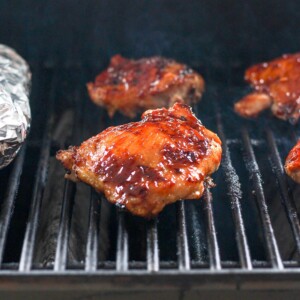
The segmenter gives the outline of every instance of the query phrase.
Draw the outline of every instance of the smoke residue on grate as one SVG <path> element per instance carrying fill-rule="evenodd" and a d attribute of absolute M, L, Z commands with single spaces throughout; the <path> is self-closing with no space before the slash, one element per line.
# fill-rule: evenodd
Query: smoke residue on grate
<path fill-rule="evenodd" d="M 47 106 L 43 120 L 39 119 L 32 125 L 38 132 L 30 136 L 26 148 L 22 151 L 13 165 L 2 173 L 4 184 L 0 183 L 0 190 L 2 202 L 0 221 L 0 254 L 2 269 L 15 269 L 21 272 L 37 269 L 64 272 L 75 269 L 80 269 L 87 272 L 106 271 L 126 272 L 132 269 L 150 273 L 171 270 L 183 272 L 230 269 L 249 270 L 263 268 L 280 269 L 298 266 L 300 239 L 299 221 L 295 201 L 300 189 L 283 174 L 282 162 L 296 135 L 292 126 L 273 120 L 268 114 L 256 121 L 243 120 L 234 114 L 230 104 L 244 91 L 242 87 L 231 82 L 230 89 L 224 90 L 225 83 L 216 79 L 207 66 L 203 70 L 204 76 L 210 83 L 203 99 L 194 110 L 205 125 L 219 134 L 223 142 L 223 160 L 219 171 L 212 176 L 217 186 L 208 192 L 198 201 L 187 201 L 168 206 L 156 219 L 149 221 L 132 216 L 108 203 L 103 197 L 82 183 L 75 184 L 64 179 L 64 170 L 55 158 L 55 151 L 81 141 L 111 125 L 129 122 L 126 118 L 118 115 L 111 121 L 104 110 L 95 107 L 88 99 L 84 87 L 92 72 L 79 65 L 57 69 L 53 66 L 41 67 L 39 74 L 48 85 Z M 40 108 L 39 98 L 44 86 L 36 81 L 38 91 L 33 94 L 33 104 Z"/>

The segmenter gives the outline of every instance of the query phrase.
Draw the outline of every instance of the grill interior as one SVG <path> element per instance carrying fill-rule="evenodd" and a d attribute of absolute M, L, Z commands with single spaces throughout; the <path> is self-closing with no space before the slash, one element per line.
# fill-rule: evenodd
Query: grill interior
<path fill-rule="evenodd" d="M 102 281 L 115 276 L 139 277 L 141 288 L 153 284 L 167 284 L 168 288 L 184 285 L 189 275 L 205 281 L 191 280 L 190 285 L 197 286 L 230 281 L 234 288 L 241 288 L 244 282 L 257 282 L 264 276 L 272 283 L 268 287 L 277 288 L 280 281 L 292 283 L 299 279 L 300 230 L 297 200 L 300 188 L 284 175 L 283 160 L 299 136 L 299 128 L 275 119 L 268 113 L 253 121 L 239 118 L 232 110 L 232 104 L 249 90 L 243 80 L 243 71 L 251 63 L 271 58 L 284 52 L 299 50 L 290 30 L 296 24 L 297 12 L 296 5 L 286 3 L 279 23 L 272 23 L 281 7 L 278 0 L 264 23 L 262 16 L 268 6 L 268 1 L 261 3 L 256 13 L 256 2 L 242 6 L 235 3 L 229 12 L 220 13 L 220 6 L 203 1 L 203 7 L 195 3 L 183 11 L 183 22 L 191 18 L 192 27 L 207 22 L 199 41 L 195 37 L 200 29 L 191 32 L 192 42 L 187 42 L 185 51 L 180 45 L 176 48 L 176 37 L 182 42 L 189 25 L 184 25 L 179 37 L 171 35 L 177 29 L 157 31 L 167 20 L 156 20 L 149 30 L 133 31 L 132 26 L 137 26 L 141 20 L 127 21 L 124 40 L 112 34 L 110 38 L 116 40 L 113 47 L 106 38 L 103 45 L 109 49 L 102 59 L 100 53 L 93 56 L 89 48 L 80 59 L 80 53 L 70 51 L 70 59 L 66 59 L 66 49 L 43 50 L 36 28 L 37 21 L 31 20 L 25 32 L 29 42 L 37 41 L 41 55 L 35 55 L 36 48 L 25 48 L 33 73 L 31 101 L 33 120 L 30 136 L 13 164 L 0 172 L 0 277 L 10 276 L 19 280 L 23 276 L 46 276 L 49 284 L 49 276 L 98 276 Z M 124 116 L 116 115 L 111 121 L 104 110 L 93 105 L 87 96 L 85 84 L 106 66 L 109 56 L 117 51 L 132 57 L 162 54 L 188 63 L 205 77 L 206 91 L 201 102 L 192 109 L 206 127 L 218 133 L 223 142 L 223 156 L 221 168 L 213 176 L 216 187 L 206 192 L 200 201 L 185 201 L 168 206 L 156 219 L 148 221 L 132 216 L 113 206 L 87 186 L 63 180 L 64 170 L 55 159 L 56 150 L 76 144 L 110 126 L 129 122 Z M 273 43 L 266 30 L 253 35 L 262 23 L 270 28 L 284 27 L 275 34 L 280 42 Z M 96 11 L 104 18 L 106 11 L 115 22 L 121 11 L 110 13 L 110 4 L 105 2 Z M 141 14 L 151 20 L 138 8 L 128 7 L 124 14 L 129 17 Z M 8 44 L 18 46 L 23 41 L 13 39 L 0 28 Z M 99 27 L 94 12 L 86 30 Z M 216 25 L 224 26 L 215 42 L 208 33 L 216 33 Z M 222 19 L 209 31 L 212 15 L 218 15 Z M 156 1 L 152 6 L 146 5 L 152 15 L 157 15 Z M 182 8 L 178 7 L 170 16 L 171 22 L 176 28 L 174 15 Z M 230 51 L 229 47 L 235 38 L 240 46 Z M 146 44 L 151 42 L 151 36 L 156 41 L 150 51 Z M 134 49 L 133 42 L 140 37 L 142 42 Z M 91 4 L 86 4 L 85 11 L 92 12 Z M 12 16 L 21 16 L 21 6 Z M 56 41 L 62 41 L 63 33 L 58 33 Z M 202 46 L 203 51 L 198 55 L 196 46 Z M 107 32 L 113 33 L 113 29 L 106 23 Z M 256 17 L 257 23 L 251 21 L 249 14 Z M 225 2 L 223 9 L 227 9 L 230 1 Z M 35 32 L 38 37 L 30 36 L 28 32 Z M 165 13 L 169 8 L 165 5 L 161 9 Z M 85 28 L 78 35 L 84 37 Z M 291 21 L 287 22 L 288 16 L 292 16 Z M 50 19 L 56 13 L 50 12 Z M 162 40 L 165 44 L 157 46 Z"/>
<path fill-rule="evenodd" d="M 167 269 L 183 271 L 207 269 L 216 270 L 231 268 L 246 270 L 257 268 L 281 269 L 298 267 L 298 257 L 300 242 L 299 223 L 295 199 L 298 191 L 297 186 L 286 177 L 283 171 L 282 162 L 298 136 L 295 127 L 273 119 L 270 114 L 254 121 L 242 120 L 232 112 L 232 104 L 245 89 L 230 83 L 230 87 L 222 86 L 209 77 L 205 67 L 196 68 L 206 77 L 208 87 L 203 99 L 193 110 L 207 127 L 218 133 L 223 142 L 223 160 L 219 171 L 213 175 L 216 187 L 206 192 L 201 201 L 187 201 L 168 206 L 155 220 L 148 221 L 132 216 L 108 203 L 102 196 L 83 184 L 75 184 L 63 179 L 64 170 L 55 159 L 56 150 L 78 143 L 108 126 L 129 122 L 126 118 L 118 115 L 111 121 L 104 110 L 95 107 L 88 99 L 84 83 L 88 81 L 88 75 L 97 71 L 85 70 L 84 66 L 66 66 L 60 67 L 43 65 L 33 66 L 33 89 L 32 93 L 33 109 L 39 110 L 34 121 L 29 139 L 13 165 L 1 172 L 1 269 L 18 271 L 43 270 L 63 271 L 76 269 L 89 271 L 102 270 L 126 271 L 131 270 L 157 271 Z M 227 101 L 228 105 L 221 110 L 219 102 Z M 43 108 L 40 98 L 47 103 L 47 110 Z"/>

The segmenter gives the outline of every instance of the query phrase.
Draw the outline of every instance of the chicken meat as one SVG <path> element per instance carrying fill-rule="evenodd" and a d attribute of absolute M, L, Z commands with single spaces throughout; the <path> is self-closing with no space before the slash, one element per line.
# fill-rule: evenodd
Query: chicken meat
<path fill-rule="evenodd" d="M 288 175 L 295 181 L 299 183 L 300 183 L 300 140 L 299 140 L 289 153 L 286 159 L 285 166 L 285 170 Z"/>
<path fill-rule="evenodd" d="M 158 214 L 167 205 L 181 199 L 199 199 L 203 194 L 205 185 L 210 186 L 210 174 L 217 170 L 220 164 L 222 151 L 221 142 L 217 135 L 205 128 L 192 112 L 188 105 L 177 103 L 173 107 L 145 111 L 141 121 L 108 128 L 97 135 L 83 142 L 80 146 L 71 147 L 67 150 L 62 150 L 57 153 L 57 158 L 69 172 L 66 177 L 74 181 L 78 180 L 87 183 L 98 191 L 103 192 L 108 200 L 113 203 L 125 208 L 132 213 L 139 216 L 150 218 Z"/>
<path fill-rule="evenodd" d="M 189 105 L 199 100 L 204 90 L 204 80 L 200 75 L 188 67 L 173 60 L 160 57 L 156 57 L 144 58 L 136 60 L 126 59 L 119 55 L 116 55 L 112 57 L 108 68 L 99 74 L 94 81 L 87 84 L 88 93 L 92 101 L 96 104 L 106 108 L 111 118 L 117 110 L 126 116 L 133 118 L 139 113 L 149 109 L 153 109 L 163 107 L 170 107 L 176 102 L 183 102 L 182 99 L 185 99 L 184 103 Z"/>
<path fill-rule="evenodd" d="M 245 76 L 245 80 L 250 83 L 255 90 L 254 92 L 247 95 L 235 104 L 235 111 L 242 116 L 247 117 L 255 117 L 262 111 L 270 107 L 274 115 L 280 119 L 287 120 L 294 124 L 298 122 L 300 110 L 300 53 L 288 54 L 268 62 L 255 65 L 246 70 Z"/>

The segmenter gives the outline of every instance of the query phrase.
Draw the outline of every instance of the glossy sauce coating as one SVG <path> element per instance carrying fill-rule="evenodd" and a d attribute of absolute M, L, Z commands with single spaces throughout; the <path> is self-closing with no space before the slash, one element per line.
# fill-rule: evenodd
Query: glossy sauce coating
<path fill-rule="evenodd" d="M 300 140 L 299 140 L 289 153 L 286 159 L 285 166 L 285 170 L 288 175 L 294 180 L 299 183 L 300 183 Z"/>
<path fill-rule="evenodd" d="M 272 111 L 276 117 L 296 123 L 299 119 L 300 105 L 300 53 L 295 54 L 287 54 L 271 61 L 255 65 L 246 70 L 245 76 L 245 80 L 251 84 L 259 95 L 266 95 L 262 99 L 265 101 L 263 105 L 258 105 L 259 99 L 257 102 L 249 103 L 248 108 L 251 104 L 253 108 L 253 115 L 248 114 L 244 111 L 242 106 L 235 106 L 235 110 L 241 115 L 248 117 L 252 117 L 258 115 L 263 110 L 272 105 Z M 246 100 L 245 99 L 247 96 L 241 100 L 245 104 Z M 266 97 L 270 98 L 270 102 L 266 101 Z"/>
<path fill-rule="evenodd" d="M 90 97 L 97 104 L 101 106 L 105 106 L 111 116 L 118 110 L 126 116 L 133 117 L 138 113 L 146 109 L 172 105 L 177 101 L 182 101 L 182 98 L 188 104 L 199 100 L 204 89 L 204 82 L 202 77 L 187 66 L 162 57 L 153 57 L 136 60 L 132 60 L 124 58 L 119 55 L 115 55 L 111 60 L 109 67 L 97 76 L 94 83 L 88 83 L 87 86 Z"/>
<path fill-rule="evenodd" d="M 73 171 L 76 178 L 93 186 L 99 191 L 104 192 L 108 200 L 126 208 L 134 214 L 145 217 L 152 217 L 161 211 L 166 204 L 182 199 L 199 199 L 204 189 L 203 183 L 207 176 L 218 168 L 221 158 L 221 143 L 217 135 L 206 129 L 191 112 L 190 108 L 181 104 L 175 104 L 173 108 L 168 109 L 159 109 L 145 112 L 142 117 L 142 121 L 109 128 L 96 136 L 84 142 L 78 147 L 73 147 L 68 150 L 60 151 L 56 157 L 63 163 L 66 168 Z"/>

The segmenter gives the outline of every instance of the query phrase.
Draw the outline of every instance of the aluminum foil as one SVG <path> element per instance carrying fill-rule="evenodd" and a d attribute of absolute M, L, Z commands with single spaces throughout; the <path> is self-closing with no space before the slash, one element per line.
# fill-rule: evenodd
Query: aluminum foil
<path fill-rule="evenodd" d="M 31 117 L 29 102 L 29 96 L 31 80 L 31 75 L 29 67 L 25 60 L 21 57 L 12 49 L 4 45 L 0 45 L 0 170 L 10 163 L 16 155 L 29 132 Z"/>

